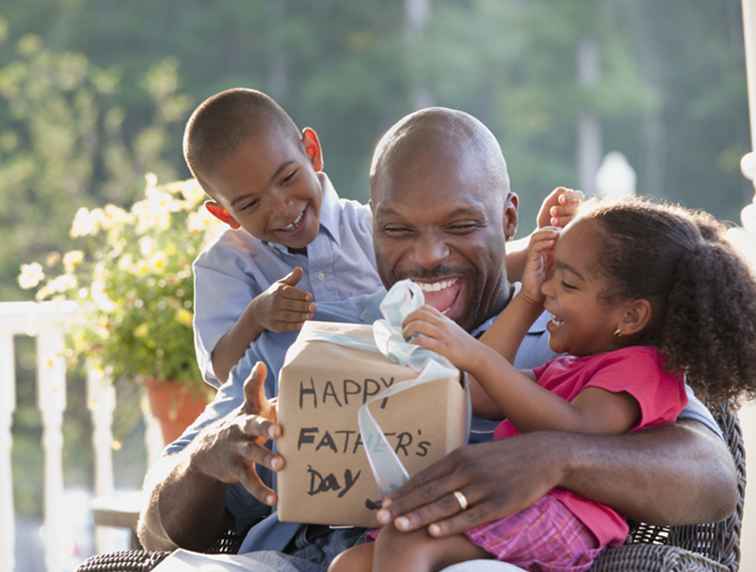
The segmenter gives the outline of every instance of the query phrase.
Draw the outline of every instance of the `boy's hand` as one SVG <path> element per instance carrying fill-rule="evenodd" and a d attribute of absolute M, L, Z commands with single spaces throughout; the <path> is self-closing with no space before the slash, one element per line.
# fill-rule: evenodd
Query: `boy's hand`
<path fill-rule="evenodd" d="M 461 370 L 468 370 L 470 365 L 476 362 L 475 356 L 480 343 L 455 322 L 430 305 L 424 305 L 407 316 L 403 324 L 403 335 L 414 344 L 441 354 Z"/>
<path fill-rule="evenodd" d="M 561 227 L 565 227 L 574 217 L 581 203 L 584 199 L 584 194 L 580 191 L 571 189 L 564 187 L 556 187 L 544 200 L 539 211 L 537 218 L 537 227 L 541 228 L 549 226 Z"/>
<path fill-rule="evenodd" d="M 549 274 L 553 263 L 553 252 L 561 229 L 553 227 L 545 227 L 534 232 L 531 237 L 528 248 L 526 264 L 523 273 L 521 294 L 531 302 L 542 304 L 545 297 L 542 292 L 542 286 Z"/>
<path fill-rule="evenodd" d="M 312 302 L 312 295 L 304 290 L 295 287 L 303 275 L 302 267 L 295 267 L 288 275 L 271 285 L 268 289 L 253 300 L 254 308 L 253 314 L 260 327 L 273 332 L 298 331 L 302 326 L 303 322 L 314 317 L 315 306 Z"/>

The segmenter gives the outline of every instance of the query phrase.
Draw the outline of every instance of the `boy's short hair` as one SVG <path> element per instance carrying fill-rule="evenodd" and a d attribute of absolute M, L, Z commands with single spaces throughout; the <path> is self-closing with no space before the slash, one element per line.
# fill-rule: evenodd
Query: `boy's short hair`
<path fill-rule="evenodd" d="M 269 96 L 259 91 L 246 88 L 233 88 L 218 93 L 206 99 L 194 110 L 186 124 L 183 140 L 183 152 L 185 160 L 193 176 L 199 181 L 204 173 L 236 150 L 244 139 L 253 134 L 276 127 L 286 136 L 290 135 L 298 141 L 300 137 L 299 129 L 287 112 Z"/>

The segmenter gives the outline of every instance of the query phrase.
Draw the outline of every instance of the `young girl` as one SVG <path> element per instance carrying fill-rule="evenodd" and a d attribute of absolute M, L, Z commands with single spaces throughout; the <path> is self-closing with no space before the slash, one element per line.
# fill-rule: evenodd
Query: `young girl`
<path fill-rule="evenodd" d="M 557 241 L 554 231 L 540 230 L 531 240 L 522 287 L 480 342 L 433 308 L 426 305 L 406 318 L 403 332 L 421 346 L 440 353 L 473 377 L 473 406 L 476 411 L 498 410 L 499 418 L 508 418 L 496 429 L 495 438 L 502 439 L 527 431 L 549 430 L 612 434 L 639 430 L 674 421 L 686 402 L 683 376 L 706 400 L 718 402 L 756 393 L 756 284 L 748 269 L 725 240 L 723 227 L 708 215 L 641 199 L 610 204 L 600 203 L 567 226 Z M 532 571 L 585 571 L 605 547 L 622 543 L 629 531 L 625 520 L 611 508 L 561 489 L 554 489 L 530 507 L 518 513 L 447 538 L 432 538 L 426 531 L 400 532 L 390 525 L 380 530 L 376 543 L 353 547 L 333 563 L 331 570 L 430 571 L 473 558 L 497 558 Z M 527 329 L 545 308 L 553 317 L 548 326 L 552 350 L 565 354 L 532 371 L 518 371 L 510 365 Z M 474 490 L 454 492 L 462 511 L 474 500 Z"/>

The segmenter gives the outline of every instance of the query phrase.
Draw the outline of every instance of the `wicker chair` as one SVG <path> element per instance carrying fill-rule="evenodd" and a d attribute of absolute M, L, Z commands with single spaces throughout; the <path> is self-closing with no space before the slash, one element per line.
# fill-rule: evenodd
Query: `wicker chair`
<path fill-rule="evenodd" d="M 736 572 L 739 566 L 740 552 L 739 543 L 742 519 L 746 479 L 745 470 L 745 453 L 741 429 L 736 415 L 723 408 L 715 416 L 722 429 L 735 462 L 738 482 L 738 499 L 736 511 L 726 519 L 714 523 L 669 527 L 652 525 L 644 523 L 631 523 L 631 534 L 625 546 L 605 551 L 593 566 L 592 572 L 653 572 L 701 572 L 705 571 Z M 92 556 L 78 568 L 78 572 L 149 572 L 170 553 L 168 552 L 123 551 Z M 241 538 L 230 532 L 216 543 L 213 553 L 232 553 L 238 550 Z"/>

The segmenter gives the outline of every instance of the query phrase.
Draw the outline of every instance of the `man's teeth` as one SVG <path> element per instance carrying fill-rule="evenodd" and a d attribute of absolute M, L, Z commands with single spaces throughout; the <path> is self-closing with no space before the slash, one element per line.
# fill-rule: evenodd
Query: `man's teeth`
<path fill-rule="evenodd" d="M 453 279 L 449 280 L 445 280 L 436 282 L 416 282 L 422 291 L 427 292 L 436 292 L 450 287 L 456 283 L 458 279 Z"/>
<path fill-rule="evenodd" d="M 557 326 L 561 326 L 564 322 L 563 320 L 552 317 L 552 322 Z"/>

